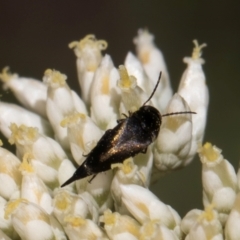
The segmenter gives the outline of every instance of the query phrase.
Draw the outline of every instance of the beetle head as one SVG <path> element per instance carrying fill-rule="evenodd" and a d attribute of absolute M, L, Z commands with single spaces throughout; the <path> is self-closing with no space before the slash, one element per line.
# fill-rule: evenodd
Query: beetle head
<path fill-rule="evenodd" d="M 143 106 L 133 114 L 140 120 L 141 126 L 143 131 L 152 133 L 152 141 L 154 141 L 158 135 L 160 129 L 161 121 L 161 115 L 160 113 L 155 107 L 151 106 Z"/>

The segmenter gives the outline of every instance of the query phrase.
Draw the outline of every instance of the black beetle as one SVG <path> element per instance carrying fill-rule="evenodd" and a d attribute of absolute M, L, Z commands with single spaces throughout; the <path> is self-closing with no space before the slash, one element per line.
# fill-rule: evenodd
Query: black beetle
<path fill-rule="evenodd" d="M 161 72 L 156 85 L 151 95 L 139 109 L 133 113 L 129 112 L 129 116 L 124 119 L 118 120 L 115 128 L 107 130 L 97 144 L 87 156 L 84 162 L 78 168 L 70 179 L 60 186 L 63 187 L 77 180 L 93 175 L 93 177 L 90 181 L 99 173 L 111 169 L 111 165 L 115 163 L 122 163 L 126 158 L 133 157 L 139 153 L 146 153 L 148 147 L 158 136 L 162 120 L 162 117 L 177 114 L 184 114 L 195 113 L 190 111 L 182 112 L 176 112 L 162 115 L 155 107 L 146 105 L 151 99 L 155 92 L 159 84 L 161 77 Z"/>

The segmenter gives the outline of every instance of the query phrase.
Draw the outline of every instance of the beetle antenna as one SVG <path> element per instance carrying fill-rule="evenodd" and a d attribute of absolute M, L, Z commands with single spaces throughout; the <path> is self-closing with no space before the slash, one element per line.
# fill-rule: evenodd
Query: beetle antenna
<path fill-rule="evenodd" d="M 160 82 L 161 78 L 162 72 L 160 72 L 158 80 L 153 90 L 153 91 L 148 99 L 144 102 L 143 106 L 150 101 L 154 94 Z"/>
<path fill-rule="evenodd" d="M 181 112 L 173 112 L 161 115 L 163 117 L 174 115 L 185 114 L 198 114 L 196 112 L 188 111 L 183 111 Z"/>

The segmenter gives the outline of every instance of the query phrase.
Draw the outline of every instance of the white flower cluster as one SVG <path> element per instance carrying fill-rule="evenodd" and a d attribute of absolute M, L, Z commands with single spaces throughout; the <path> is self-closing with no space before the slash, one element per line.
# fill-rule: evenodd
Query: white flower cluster
<path fill-rule="evenodd" d="M 96 39 L 94 35 L 87 35 L 84 39 L 69 44 L 77 56 L 77 68 L 82 100 L 66 83 L 67 76 L 58 71 L 49 69 L 45 71 L 42 82 L 33 79 L 20 77 L 16 74 L 11 74 L 8 68 L 4 68 L 0 75 L 4 88 L 12 91 L 23 107 L 0 101 L 0 130 L 10 143 L 16 145 L 16 155 L 6 149 L 0 146 L 0 239 L 44 240 L 107 239 L 119 240 L 192 239 L 224 239 L 240 239 L 240 197 L 238 193 L 240 188 L 240 172 L 238 176 L 229 162 L 223 159 L 219 149 L 208 143 L 202 146 L 208 106 L 208 91 L 202 66 L 204 61 L 201 57 L 201 51 L 205 44 L 199 46 L 196 40 L 192 56 L 184 59 L 187 66 L 180 82 L 178 91 L 173 96 L 167 69 L 161 52 L 155 45 L 153 36 L 145 30 L 139 30 L 138 35 L 134 40 L 137 56 L 129 51 L 123 65 L 116 69 L 110 56 L 101 52 L 107 48 L 106 41 Z M 115 127 L 118 119 L 130 112 L 137 111 L 150 96 L 156 84 L 160 71 L 162 75 L 159 87 L 149 103 L 155 107 L 162 113 L 192 111 L 198 114 L 180 114 L 163 117 L 160 132 L 156 141 L 150 146 L 145 154 L 140 154 L 133 158 L 126 159 L 123 163 L 113 164 L 111 170 L 99 174 L 90 182 L 91 176 L 72 183 L 64 188 L 59 188 L 75 171 L 78 165 L 82 164 L 88 154 L 95 146 L 106 130 Z M 198 150 L 203 166 L 202 174 L 203 186 L 203 201 L 205 210 L 192 210 L 182 220 L 175 210 L 158 199 L 148 188 L 150 184 L 167 172 L 181 168 L 190 163 Z"/>

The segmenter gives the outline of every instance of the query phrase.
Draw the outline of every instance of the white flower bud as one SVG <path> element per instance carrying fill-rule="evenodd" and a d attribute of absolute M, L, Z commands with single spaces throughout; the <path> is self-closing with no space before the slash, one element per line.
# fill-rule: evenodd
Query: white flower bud
<path fill-rule="evenodd" d="M 153 89 L 151 88 L 153 87 L 150 83 L 149 85 L 149 80 L 146 74 L 140 61 L 132 52 L 128 52 L 126 57 L 125 59 L 124 66 L 126 67 L 127 71 L 130 76 L 134 76 L 137 80 L 137 82 L 138 86 L 142 89 L 150 96 L 150 93 L 151 95 Z M 154 95 L 152 99 L 154 103 Z"/>
<path fill-rule="evenodd" d="M 9 141 L 12 145 L 15 143 L 18 151 L 19 157 L 22 158 L 26 152 L 30 152 L 34 157 L 34 158 L 51 167 L 57 170 L 61 164 L 62 160 L 67 158 L 66 154 L 59 144 L 59 143 L 54 140 L 39 133 L 38 129 L 33 127 L 28 127 L 24 125 L 18 126 L 14 123 L 9 126 L 12 132 L 10 139 L 9 137 Z"/>
<path fill-rule="evenodd" d="M 40 133 L 51 136 L 53 135 L 52 129 L 48 121 L 38 115 L 23 108 L 14 104 L 4 103 L 5 102 L 0 102 L 0 129 L 3 134 L 6 138 L 9 138 L 11 134 L 9 127 L 11 123 L 15 123 L 18 125 L 24 124 L 27 126 L 32 127 L 36 127 L 38 128 Z"/>
<path fill-rule="evenodd" d="M 113 179 L 111 186 L 111 191 L 114 202 L 115 210 L 116 210 L 122 214 L 127 214 L 129 213 L 125 206 L 122 202 L 122 192 L 120 186 L 123 184 L 136 184 L 141 186 L 148 187 L 150 182 L 151 168 L 152 168 L 153 160 L 153 156 L 150 150 L 148 150 L 147 154 L 140 154 L 133 159 L 135 159 L 134 163 L 132 158 L 127 159 L 122 163 L 124 164 L 112 164 L 112 168 L 118 167 L 119 169 L 116 173 Z"/>
<path fill-rule="evenodd" d="M 91 195 L 85 193 L 81 195 L 77 195 L 68 191 L 64 189 L 59 189 L 56 193 L 54 197 L 53 204 L 53 211 L 59 222 L 64 225 L 65 223 L 64 218 L 70 215 L 78 216 L 79 217 L 92 219 L 96 223 L 98 219 L 98 211 L 99 209 L 95 201 L 91 196 Z"/>
<path fill-rule="evenodd" d="M 0 196 L 4 197 L 5 199 L 9 200 L 14 193 L 18 191 L 19 191 L 22 178 L 21 174 L 18 168 L 19 168 L 21 162 L 20 161 L 17 157 L 7 150 L 1 147 L 0 148 Z"/>
<path fill-rule="evenodd" d="M 144 69 L 150 81 L 149 80 L 150 89 L 153 89 L 156 84 L 157 80 L 159 76 L 160 72 L 162 72 L 162 76 L 160 84 L 155 94 L 154 98 L 158 100 L 156 105 L 160 111 L 160 112 L 164 111 L 168 103 L 172 96 L 172 91 L 170 83 L 168 71 L 165 62 L 162 52 L 155 46 L 154 42 L 154 36 L 152 35 L 146 30 L 138 29 L 138 36 L 134 40 L 138 57 L 142 63 Z"/>
<path fill-rule="evenodd" d="M 52 210 L 52 199 L 48 189 L 41 179 L 37 176 L 30 162 L 27 161 L 31 161 L 30 156 L 27 154 L 24 155 L 22 164 L 20 166 L 20 172 L 21 170 L 23 176 L 22 180 L 21 191 L 21 198 L 28 200 L 28 201 L 36 204 L 43 208 L 48 214 L 51 214 Z"/>
<path fill-rule="evenodd" d="M 101 51 L 106 49 L 107 47 L 107 42 L 103 40 L 97 40 L 94 35 L 88 35 L 86 36 L 78 42 L 76 41 L 69 43 L 69 47 L 74 49 L 74 51 L 77 57 L 77 64 L 78 78 L 81 89 L 82 97 L 84 101 L 88 106 L 90 102 L 90 90 L 94 75 L 94 74 L 98 67 L 101 61 L 102 57 Z"/>
<path fill-rule="evenodd" d="M 220 220 L 224 224 L 227 218 L 229 213 L 231 210 L 235 200 L 237 189 L 237 177 L 234 169 L 232 165 L 226 160 L 224 160 L 220 150 L 215 146 L 213 146 L 209 143 L 205 143 L 199 150 L 199 154 L 202 164 L 202 171 L 203 193 L 204 193 L 203 198 L 203 202 L 205 207 L 210 204 L 214 204 L 215 209 L 218 211 Z"/>
<path fill-rule="evenodd" d="M 49 69 L 45 71 L 43 79 L 44 83 L 48 85 L 47 98 L 46 106 L 47 114 L 49 120 L 54 130 L 56 138 L 65 149 L 69 149 L 69 143 L 67 137 L 67 129 L 63 128 L 60 124 L 63 118 L 72 113 L 76 111 L 79 111 L 85 114 L 87 113 L 84 104 L 75 104 L 76 102 L 76 94 L 73 94 L 73 91 L 69 87 L 66 82 L 67 76 L 57 71 Z M 79 105 L 80 105 L 81 109 L 78 109 Z M 81 101 L 80 98 L 77 100 Z"/>
<path fill-rule="evenodd" d="M 51 226 L 50 219 L 48 214 L 44 212 L 44 210 L 35 204 L 31 203 L 26 200 L 22 199 L 11 201 L 7 204 L 5 211 L 5 218 L 8 218 L 11 214 L 11 218 L 14 228 L 21 238 L 25 240 L 32 240 L 34 235 L 34 240 L 50 239 L 54 239 L 54 234 L 53 230 Z"/>
<path fill-rule="evenodd" d="M 68 157 L 59 144 L 59 143 L 54 140 L 39 133 L 37 128 L 29 127 L 22 125 L 18 127 L 16 124 L 11 124 L 10 128 L 12 132 L 12 134 L 9 140 L 11 144 L 15 143 L 17 148 L 18 156 L 22 159 L 25 153 L 30 153 L 32 158 L 34 159 L 33 165 L 38 175 L 45 183 L 52 185 L 51 187 L 55 187 L 58 186 L 57 176 L 57 172 L 56 172 L 59 168 L 63 160 Z M 43 171 L 38 168 L 35 168 L 36 164 L 47 170 Z M 35 162 L 37 161 L 41 162 L 38 164 Z M 54 174 L 50 175 L 52 171 Z M 49 175 L 46 174 L 49 172 Z"/>
<path fill-rule="evenodd" d="M 178 240 L 179 238 L 175 233 L 175 232 L 169 229 L 163 225 L 156 221 L 148 221 L 144 223 L 140 230 L 140 240 L 144 240 L 148 239 L 155 240 Z"/>
<path fill-rule="evenodd" d="M 192 116 L 193 132 L 192 144 L 190 152 L 193 158 L 197 150 L 198 146 L 202 141 L 206 124 L 207 112 L 209 99 L 209 95 L 204 73 L 202 69 L 202 65 L 205 61 L 201 58 L 201 52 L 202 48 L 206 46 L 206 44 L 198 45 L 198 41 L 194 40 L 195 47 L 193 51 L 192 57 L 185 57 L 183 61 L 188 64 L 187 68 L 183 74 L 179 85 L 178 92 L 185 100 L 189 104 L 190 110 L 197 113 Z"/>
<path fill-rule="evenodd" d="M 109 209 L 104 212 L 103 216 L 100 217 L 100 222 L 103 222 L 104 224 L 104 228 L 107 234 L 110 239 L 116 239 L 117 235 L 119 238 L 119 235 L 124 233 L 128 233 L 135 237 L 137 238 L 135 239 L 139 239 L 139 234 L 140 226 L 138 222 L 132 218 L 126 215 L 121 215 L 117 212 L 112 213 Z"/>
<path fill-rule="evenodd" d="M 231 211 L 228 217 L 225 227 L 225 234 L 226 240 L 236 240 L 240 239 L 240 227 L 239 229 L 240 223 L 240 193 L 238 193 L 236 197 L 235 202 Z"/>
<path fill-rule="evenodd" d="M 64 228 L 70 240 L 89 239 L 96 239 L 103 240 L 105 236 L 101 229 L 97 226 L 97 224 L 92 221 L 88 219 L 84 219 L 80 217 L 71 215 L 67 216 L 64 220 L 65 222 L 65 226 Z"/>
<path fill-rule="evenodd" d="M 167 227 L 175 232 L 179 237 L 180 233 L 180 229 L 179 225 L 181 219 L 177 212 L 167 205 L 162 202 L 151 192 L 149 190 L 137 185 L 121 185 L 122 195 L 122 200 L 131 214 L 141 223 L 148 221 L 157 220 Z"/>
<path fill-rule="evenodd" d="M 133 76 L 129 76 L 126 67 L 120 64 L 119 69 L 120 78 L 117 83 L 118 86 L 121 90 L 121 94 L 122 100 L 120 107 L 120 112 L 124 113 L 129 112 L 133 112 L 137 111 L 148 98 L 148 97 L 144 91 L 137 85 L 137 79 Z"/>
<path fill-rule="evenodd" d="M 192 136 L 192 118 L 191 114 L 182 114 L 169 116 L 164 117 L 162 123 L 160 132 L 156 141 L 154 152 L 154 157 L 155 165 L 160 171 L 165 172 L 173 170 L 180 168 L 184 166 L 188 163 L 189 157 L 189 153 L 191 148 Z M 190 111 L 187 103 L 181 96 L 176 93 L 171 100 L 167 109 L 167 113 L 171 113 L 185 111 Z"/>
<path fill-rule="evenodd" d="M 118 78 L 119 80 L 119 75 L 118 71 L 114 66 L 111 58 L 109 55 L 105 55 L 103 58 L 101 63 L 95 74 L 91 87 L 90 91 L 91 97 L 91 116 L 92 118 L 100 128 L 105 130 L 109 127 L 109 123 L 116 125 L 116 122 L 119 117 L 118 110 L 119 112 L 120 90 L 116 87 Z"/>
<path fill-rule="evenodd" d="M 0 75 L 0 79 L 4 84 L 4 88 L 6 89 L 10 88 L 13 93 L 15 96 L 23 106 L 29 109 L 46 118 L 46 106 L 47 88 L 43 83 L 39 81 L 34 79 L 28 78 L 19 77 L 17 74 L 13 74 L 9 71 L 9 67 L 5 67 Z"/>
<path fill-rule="evenodd" d="M 218 212 L 214 210 L 212 205 L 211 205 L 207 207 L 206 206 L 205 211 L 193 210 L 188 213 L 183 219 L 181 225 L 181 229 L 183 229 L 184 233 L 187 234 L 186 238 L 184 239 L 189 240 L 205 240 L 210 239 L 219 240 L 223 240 L 222 229 L 221 223 L 220 222 L 218 218 Z"/>
<path fill-rule="evenodd" d="M 69 141 L 71 152 L 75 161 L 80 165 L 82 164 L 85 159 L 84 155 L 88 154 L 95 146 L 101 137 L 103 133 L 96 125 L 92 120 L 92 119 L 84 114 L 76 112 L 73 112 L 75 113 L 69 115 L 61 121 L 61 126 L 63 127 L 67 127 L 67 133 Z"/>

